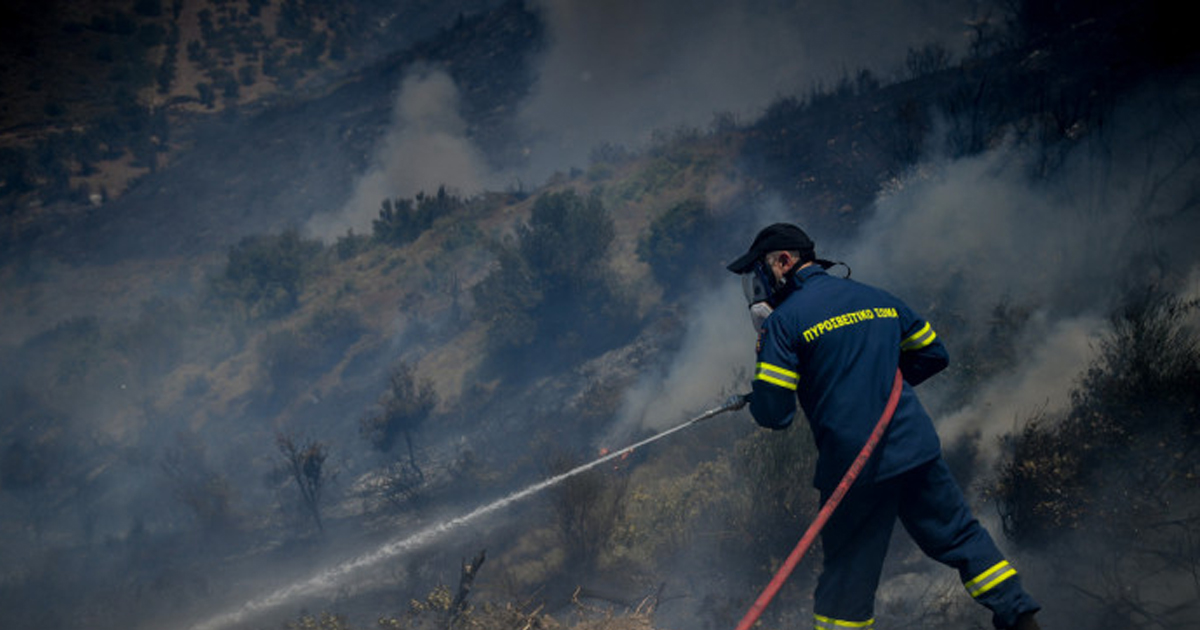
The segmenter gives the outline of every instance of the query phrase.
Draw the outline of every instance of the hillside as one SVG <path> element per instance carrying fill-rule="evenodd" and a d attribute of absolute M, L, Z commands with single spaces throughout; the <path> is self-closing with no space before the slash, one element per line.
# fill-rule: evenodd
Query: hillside
<path fill-rule="evenodd" d="M 815 512 L 812 440 L 802 426 L 780 433 L 756 430 L 745 411 L 703 423 L 476 519 L 457 518 L 680 422 L 746 388 L 755 343 L 728 263 L 766 221 L 799 221 L 817 237 L 819 253 L 849 262 L 856 278 L 893 290 L 934 321 L 954 356 L 951 369 L 921 389 L 960 482 L 1046 607 L 1043 624 L 1102 629 L 1185 627 L 1200 620 L 1197 451 L 1200 439 L 1200 257 L 1197 253 L 1198 54 L 1157 5 L 1063 3 L 1047 14 L 1024 2 L 1008 17 L 979 24 L 969 54 L 957 60 L 935 45 L 910 51 L 903 78 L 849 72 L 840 84 L 779 97 L 751 121 L 717 114 L 709 127 L 660 130 L 642 147 L 603 145 L 542 181 L 466 193 L 449 185 L 371 200 L 369 228 L 314 236 L 312 219 L 343 213 L 396 135 L 405 92 L 426 67 L 441 68 L 457 90 L 461 133 L 494 168 L 520 174 L 526 130 L 515 113 L 537 85 L 536 67 L 553 40 L 543 13 L 520 3 L 405 3 L 402 15 L 390 3 L 214 2 L 80 3 L 67 12 L 23 1 L 3 9 L 37 36 L 4 37 L 3 57 L 20 60 L 5 77 L 0 146 L 5 153 L 0 364 L 0 626 L 7 628 L 563 628 L 613 630 L 732 627 Z M 950 575 L 898 537 L 886 569 L 876 616 L 887 626 L 984 627 L 987 619 Z M 808 624 L 818 558 L 808 558 L 762 622 L 766 629 Z M 30 92 L 10 87 L 39 75 L 43 46 L 82 51 Z M 175 77 L 166 83 L 113 81 L 117 62 L 136 75 L 164 65 L 178 36 Z M 118 143 L 94 135 L 128 105 Z M 28 157 L 53 146 L 57 159 L 32 170 Z M 86 168 L 78 159 L 85 145 L 109 149 Z M 222 93 L 220 79 L 252 74 L 264 73 Z"/>
<path fill-rule="evenodd" d="M 404 68 L 417 63 L 448 63 L 476 99 L 468 107 L 493 108 L 519 96 L 526 83 L 505 71 L 479 76 L 485 53 L 515 49 L 506 61 L 518 61 L 538 39 L 520 20 L 518 4 L 480 17 L 488 2 L 428 3 L 346 3 L 185 1 L 124 3 L 99 0 L 72 4 L 69 11 L 54 11 L 49 4 L 20 2 L 6 7 L 5 28 L 12 30 L 0 53 L 13 61 L 6 75 L 0 116 L 0 201 L 4 222 L 2 242 L 7 257 L 39 243 L 62 256 L 105 249 L 112 235 L 156 229 L 144 215 L 180 196 L 197 198 L 198 216 L 226 226 L 232 197 L 244 213 L 273 215 L 246 227 L 255 232 L 272 228 L 284 209 L 308 202 L 307 213 L 332 203 L 349 172 L 356 172 L 384 125 L 392 103 L 383 96 L 395 90 Z M 305 195 L 256 201 L 251 190 L 288 189 L 287 180 L 245 182 L 250 164 L 276 164 L 282 172 L 304 171 L 317 189 L 330 189 L 314 200 Z M 175 251 L 208 231 L 202 224 L 187 232 L 151 234 L 147 242 L 120 245 L 145 248 L 152 243 Z M 301 139 L 282 131 L 322 114 L 344 119 L 329 126 L 328 137 Z M 479 136 L 503 136 L 499 123 L 482 112 L 472 116 Z M 97 228 L 112 231 L 96 241 L 59 243 L 56 238 L 65 230 L 74 239 Z M 167 186 L 157 172 L 170 166 Z M 465 50 L 460 42 L 473 41 L 478 48 Z M 209 200 L 213 190 L 230 196 Z M 207 240 L 207 248 L 230 244 Z"/>

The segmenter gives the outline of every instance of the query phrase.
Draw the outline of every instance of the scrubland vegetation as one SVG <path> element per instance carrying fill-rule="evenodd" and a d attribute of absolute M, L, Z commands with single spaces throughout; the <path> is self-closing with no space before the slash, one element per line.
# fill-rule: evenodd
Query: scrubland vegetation
<path fill-rule="evenodd" d="M 1195 52 L 1174 30 L 1120 4 L 1012 2 L 1010 23 L 980 25 L 970 59 L 952 60 L 935 46 L 910 52 L 905 79 L 888 84 L 864 72 L 804 97 L 783 97 L 745 126 L 718 115 L 711 128 L 661 133 L 644 151 L 600 146 L 587 169 L 560 174 L 536 189 L 463 196 L 446 188 L 381 201 L 371 231 L 322 242 L 292 229 L 246 237 L 217 253 L 189 289 L 150 296 L 120 317 L 45 317 L 41 331 L 3 347 L 0 441 L 0 621 L 12 628 L 176 627 L 215 615 L 214 602 L 243 602 L 264 584 L 279 584 L 434 520 L 446 518 L 592 459 L 637 380 L 669 363 L 685 342 L 691 297 L 721 274 L 725 258 L 753 234 L 749 208 L 770 198 L 803 210 L 814 231 L 849 236 L 869 218 L 872 200 L 931 154 L 968 158 L 1009 141 L 1028 149 L 1027 178 L 1044 184 L 1061 175 L 1067 156 L 1103 134 L 1122 95 L 1139 87 L 1145 73 L 1195 70 Z M 379 587 L 322 598 L 316 611 L 288 608 L 244 627 L 335 630 L 386 628 L 649 630 L 660 626 L 655 612 L 683 600 L 705 627 L 732 626 L 814 514 L 813 451 L 807 431 L 759 432 L 743 417 L 682 433 L 669 448 L 651 448 L 569 479 L 494 527 L 396 560 Z M 1096 628 L 1171 628 L 1200 617 L 1200 497 L 1196 463 L 1200 438 L 1200 353 L 1195 296 L 1167 281 L 1126 289 L 1092 360 L 1078 375 L 1066 406 L 1016 417 L 992 469 L 975 469 L 978 444 L 957 452 L 979 510 L 996 514 L 1015 557 L 1052 573 L 1069 596 L 1043 602 Z M 147 88 L 177 99 L 182 56 L 205 73 L 192 98 L 201 108 L 232 107 L 261 80 L 289 90 L 324 64 L 351 57 L 374 5 L 214 2 L 196 16 L 204 37 L 179 50 L 181 3 L 137 2 L 133 14 L 109 12 L 63 26 L 94 37 L 98 63 L 128 61 L 125 97 L 113 96 L 88 131 L 54 134 L 5 156 L 4 199 L 79 199 L 69 183 L 98 161 L 128 150 L 150 170 L 169 141 L 162 113 L 131 96 Z M 949 282 L 924 307 L 956 357 L 942 394 L 947 406 L 969 400 L 981 383 L 1014 368 L 1022 328 L 1033 315 L 1018 299 L 996 303 L 985 331 L 961 319 Z M 804 625 L 816 561 L 808 560 L 763 623 L 766 629 Z M 938 599 L 915 611 L 889 611 L 892 622 L 970 627 L 982 618 Z M 1196 173 L 1200 137 L 1182 137 L 1179 166 L 1139 200 Z M 1140 23 L 1152 36 L 1109 31 L 1113 15 Z M 4 274 L 37 285 L 36 274 L 7 260 Z M 742 389 L 746 379 L 731 366 L 725 390 Z M 1195 196 L 1169 217 L 1195 216 Z M 480 24 L 463 18 L 446 39 Z M 112 45 L 152 47 L 157 56 Z M 97 136 L 111 126 L 120 141 Z"/>

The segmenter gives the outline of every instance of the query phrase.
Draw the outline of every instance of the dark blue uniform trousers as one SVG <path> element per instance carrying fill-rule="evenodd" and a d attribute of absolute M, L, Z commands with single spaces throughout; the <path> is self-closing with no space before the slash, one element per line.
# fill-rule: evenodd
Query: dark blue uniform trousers
<path fill-rule="evenodd" d="M 968 593 L 993 612 L 993 623 L 998 629 L 1014 626 L 1019 613 L 1038 610 L 1039 606 L 1022 588 L 1015 570 L 1005 559 L 988 533 L 973 515 L 943 459 L 939 458 L 882 482 L 853 486 L 821 532 L 825 564 L 815 593 L 814 611 L 818 630 L 873 627 L 875 594 L 895 521 L 899 520 L 926 555 L 957 570 Z M 832 493 L 822 491 L 822 504 Z"/>

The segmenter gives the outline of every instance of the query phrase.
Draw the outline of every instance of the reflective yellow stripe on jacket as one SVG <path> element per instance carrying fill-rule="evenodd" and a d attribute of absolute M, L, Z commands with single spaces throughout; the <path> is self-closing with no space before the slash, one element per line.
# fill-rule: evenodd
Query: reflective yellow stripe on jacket
<path fill-rule="evenodd" d="M 756 364 L 756 369 L 755 378 L 790 390 L 796 390 L 799 380 L 799 375 L 789 370 L 769 364 L 760 362 Z"/>
<path fill-rule="evenodd" d="M 918 331 L 901 342 L 901 350 L 906 351 L 917 350 L 925 347 L 931 344 L 936 338 L 936 334 L 930 325 L 927 321 Z"/>
<path fill-rule="evenodd" d="M 1011 566 L 1007 560 L 1002 560 L 974 578 L 969 581 L 964 583 L 964 587 L 972 597 L 978 597 L 983 594 L 992 589 L 1017 573 Z"/>

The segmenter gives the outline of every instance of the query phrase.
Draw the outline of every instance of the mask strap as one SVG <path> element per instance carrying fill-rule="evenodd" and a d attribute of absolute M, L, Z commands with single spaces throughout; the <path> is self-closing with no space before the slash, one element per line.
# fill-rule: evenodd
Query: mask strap
<path fill-rule="evenodd" d="M 836 266 L 840 266 L 845 267 L 846 271 L 845 275 L 841 277 L 844 279 L 849 279 L 852 272 L 851 268 L 845 263 L 841 261 L 833 261 L 822 259 L 815 259 L 813 262 L 820 266 L 827 271 Z"/>
<path fill-rule="evenodd" d="M 799 265 L 795 265 L 787 274 L 785 283 L 780 287 L 774 290 L 769 298 L 768 302 L 772 307 L 776 307 L 789 295 L 793 292 L 802 288 L 805 278 L 797 274 Z M 836 262 L 823 259 L 814 259 L 812 262 L 816 264 L 826 271 L 836 266 L 841 266 L 846 268 L 846 274 L 841 278 L 848 279 L 851 274 L 851 269 L 846 263 L 838 261 Z"/>

